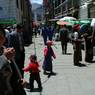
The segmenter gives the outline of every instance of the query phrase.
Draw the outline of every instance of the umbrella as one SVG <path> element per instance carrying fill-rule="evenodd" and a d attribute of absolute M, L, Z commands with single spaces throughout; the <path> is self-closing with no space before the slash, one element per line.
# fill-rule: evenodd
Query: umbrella
<path fill-rule="evenodd" d="M 76 24 L 82 25 L 85 24 L 90 24 L 91 23 L 90 19 L 79 19 L 81 20 L 72 21 Z"/>
<path fill-rule="evenodd" d="M 62 18 L 61 17 L 60 21 L 76 21 L 77 19 L 73 17 L 67 16 Z"/>
<path fill-rule="evenodd" d="M 80 24 L 90 24 L 90 20 L 80 20 L 80 22 L 79 20 Z"/>
<path fill-rule="evenodd" d="M 57 24 L 60 25 L 73 25 L 71 23 L 64 21 L 57 21 Z"/>
<path fill-rule="evenodd" d="M 58 21 L 64 21 L 69 22 L 72 26 L 76 23 L 74 22 L 77 21 L 77 19 L 73 17 L 67 16 L 62 18 Z"/>
<path fill-rule="evenodd" d="M 82 20 L 70 21 L 70 23 L 72 23 L 74 25 L 78 24 L 81 25 L 86 24 L 90 24 L 92 22 L 90 20 L 84 19 Z"/>
<path fill-rule="evenodd" d="M 84 24 L 80 26 L 80 28 L 79 32 L 82 34 L 86 32 L 87 32 L 89 26 L 87 25 L 89 24 Z"/>

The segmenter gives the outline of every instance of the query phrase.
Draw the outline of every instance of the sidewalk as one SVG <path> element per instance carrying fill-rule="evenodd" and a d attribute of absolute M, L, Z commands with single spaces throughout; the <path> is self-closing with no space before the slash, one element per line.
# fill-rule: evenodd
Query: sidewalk
<path fill-rule="evenodd" d="M 28 95 L 95 95 L 95 63 L 85 63 L 84 58 L 84 51 L 82 52 L 83 56 L 83 61 L 81 62 L 87 65 L 86 67 L 81 67 L 73 66 L 73 48 L 71 44 L 68 44 L 68 48 L 67 53 L 69 54 L 65 55 L 62 55 L 61 51 L 61 47 L 60 42 L 55 42 L 57 49 L 53 46 L 54 51 L 55 51 L 57 57 L 58 58 L 53 61 L 54 70 L 57 74 L 56 76 L 52 76 L 49 78 L 45 75 L 43 75 L 43 71 L 41 67 L 41 78 L 42 82 L 43 90 L 40 94 L 40 92 L 32 92 L 30 93 L 26 88 L 27 94 Z M 39 60 L 43 58 L 43 47 L 44 47 L 42 38 L 37 38 L 35 39 L 36 41 L 36 47 L 38 60 Z M 26 64 L 24 65 L 27 65 L 29 61 L 28 59 L 30 54 L 32 54 L 30 53 L 35 51 L 33 51 L 34 47 L 33 44 L 28 47 L 26 47 L 26 58 L 25 62 Z M 27 73 L 25 73 L 25 78 L 28 82 L 29 76 L 29 74 Z M 43 60 L 41 60 L 40 65 L 42 65 Z M 35 87 L 36 89 L 37 85 L 35 82 Z"/>

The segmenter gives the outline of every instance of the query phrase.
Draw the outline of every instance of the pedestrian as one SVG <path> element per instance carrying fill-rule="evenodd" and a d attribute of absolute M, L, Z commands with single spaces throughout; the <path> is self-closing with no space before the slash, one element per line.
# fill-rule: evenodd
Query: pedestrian
<path fill-rule="evenodd" d="M 48 28 L 45 24 L 42 28 L 42 35 L 44 42 L 44 44 L 45 46 L 48 38 Z"/>
<path fill-rule="evenodd" d="M 19 24 L 17 24 L 16 29 L 16 31 L 11 33 L 9 39 L 10 37 L 8 46 L 10 47 L 14 47 L 16 53 L 15 56 L 15 62 L 16 62 L 19 69 L 23 78 L 24 74 L 24 73 L 22 69 L 23 68 L 24 68 L 25 54 L 24 44 L 23 31 L 23 27 L 24 29 L 23 25 Z"/>
<path fill-rule="evenodd" d="M 30 58 L 30 62 L 28 66 L 23 69 L 26 73 L 27 72 L 29 71 L 30 73 L 30 77 L 29 81 L 30 87 L 30 91 L 32 92 L 34 88 L 34 81 L 35 79 L 38 84 L 38 90 L 42 91 L 42 87 L 40 75 L 39 71 L 40 73 L 39 67 L 39 63 L 37 61 L 37 56 L 35 55 L 31 55 Z"/>
<path fill-rule="evenodd" d="M 68 30 L 66 25 L 62 25 L 60 31 L 59 29 L 60 33 L 60 38 L 62 50 L 62 54 L 66 54 L 67 52 L 67 48 L 68 36 Z"/>
<path fill-rule="evenodd" d="M 15 52 L 13 48 L 5 48 L 3 45 L 5 41 L 6 37 L 5 39 L 5 30 L 4 29 L 0 27 L 0 95 L 13 95 L 12 86 L 11 88 L 10 79 L 12 74 L 12 70 L 10 64 L 10 60 L 15 56 Z"/>
<path fill-rule="evenodd" d="M 51 46 L 53 45 L 53 42 L 49 40 L 47 41 L 47 45 L 44 49 L 44 59 L 43 66 L 44 74 L 54 74 L 53 70 L 52 57 L 55 59 L 56 57 L 53 50 Z"/>
<path fill-rule="evenodd" d="M 85 50 L 86 48 L 85 53 L 85 60 L 86 62 L 90 62 L 90 64 L 93 60 L 93 47 L 92 38 L 93 40 L 92 35 L 92 30 L 89 24 L 87 26 L 86 24 L 85 34 L 84 32 L 83 36 L 85 40 Z"/>
<path fill-rule="evenodd" d="M 53 25 L 49 26 L 48 27 L 48 38 L 51 42 L 52 41 L 54 34 L 55 31 Z"/>
<path fill-rule="evenodd" d="M 36 39 L 37 37 L 37 25 L 34 29 L 34 33 Z"/>
<path fill-rule="evenodd" d="M 10 37 L 8 44 L 9 47 L 13 47 L 15 50 L 15 55 L 14 59 L 19 70 L 22 76 L 22 78 L 19 78 L 19 75 L 16 68 L 14 64 L 11 64 L 11 66 L 13 73 L 11 77 L 11 82 L 10 80 L 11 84 L 11 85 L 13 89 L 14 95 L 26 95 L 26 93 L 23 87 L 23 83 L 24 71 L 21 69 L 24 68 L 25 53 L 24 45 L 23 36 L 23 26 L 21 24 L 17 24 L 16 29 L 14 32 L 10 33 L 9 37 L 10 35 L 9 39 Z"/>
<path fill-rule="evenodd" d="M 74 66 L 84 66 L 84 64 L 81 64 L 80 61 L 82 61 L 82 55 L 81 48 L 81 44 L 83 41 L 81 37 L 81 36 L 78 31 L 79 31 L 78 26 L 79 28 L 79 25 L 75 25 L 73 28 L 73 32 L 74 32 L 73 36 L 74 36 L 73 40 L 73 44 L 74 54 L 73 56 Z"/>

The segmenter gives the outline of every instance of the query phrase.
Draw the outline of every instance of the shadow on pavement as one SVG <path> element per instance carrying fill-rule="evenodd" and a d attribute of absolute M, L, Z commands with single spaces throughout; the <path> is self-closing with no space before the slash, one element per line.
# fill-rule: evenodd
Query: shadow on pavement
<path fill-rule="evenodd" d="M 47 75 L 47 79 L 41 83 L 43 84 L 47 82 L 51 76 L 56 76 L 58 74 L 54 72 L 55 73 L 50 74 L 52 73 L 45 74 L 43 75 Z"/>
<path fill-rule="evenodd" d="M 72 55 L 72 53 L 66 53 L 66 55 Z"/>
<path fill-rule="evenodd" d="M 48 78 L 50 78 L 52 76 L 56 76 L 58 74 L 54 72 L 49 74 L 48 73 Z"/>
<path fill-rule="evenodd" d="M 27 89 L 25 90 L 32 93 L 33 92 L 41 92 L 43 91 L 38 88 L 34 88 L 31 92 L 30 89 Z"/>

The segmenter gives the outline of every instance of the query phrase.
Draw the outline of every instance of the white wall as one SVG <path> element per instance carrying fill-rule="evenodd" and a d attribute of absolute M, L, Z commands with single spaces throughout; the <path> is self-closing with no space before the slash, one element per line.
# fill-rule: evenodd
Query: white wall
<path fill-rule="evenodd" d="M 88 6 L 87 5 L 83 5 L 80 7 L 79 14 L 79 18 L 82 19 L 88 18 Z"/>

